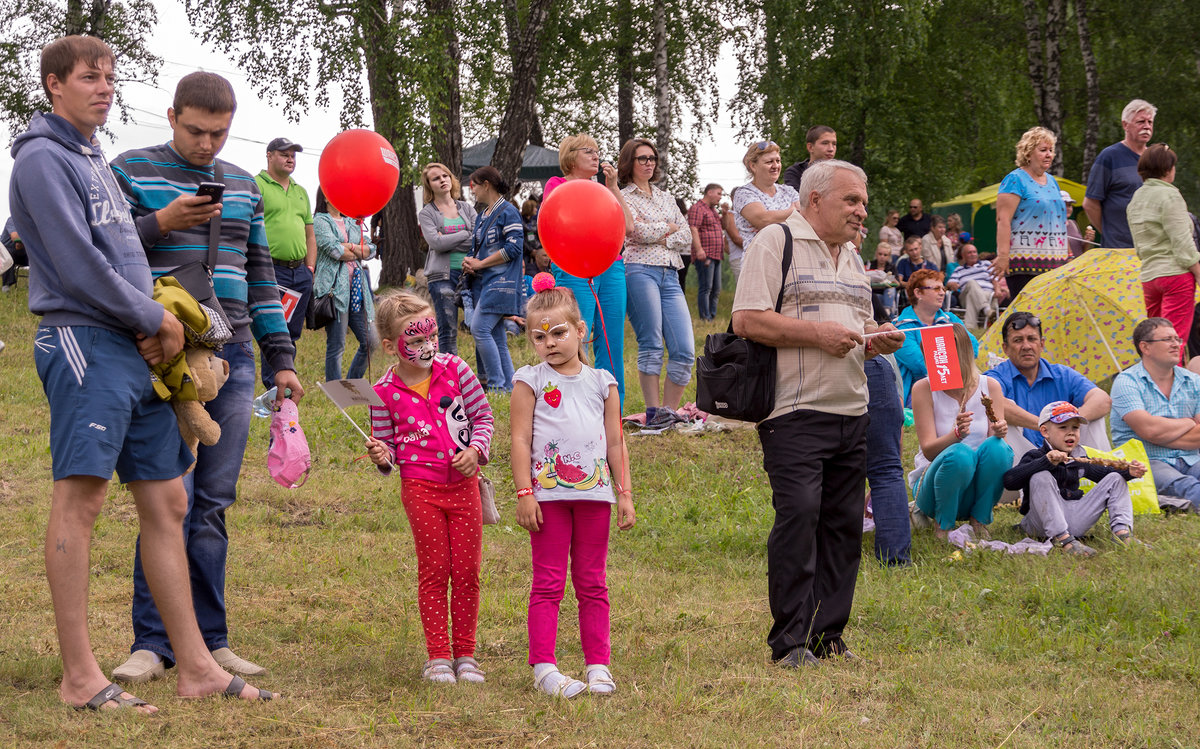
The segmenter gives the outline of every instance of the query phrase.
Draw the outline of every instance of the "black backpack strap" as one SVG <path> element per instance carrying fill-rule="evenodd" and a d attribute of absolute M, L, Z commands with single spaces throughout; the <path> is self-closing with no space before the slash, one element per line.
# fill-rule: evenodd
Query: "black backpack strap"
<path fill-rule="evenodd" d="M 781 284 L 775 307 L 776 313 L 780 313 L 788 272 L 791 266 L 793 258 L 793 241 L 792 234 L 789 227 L 786 222 L 780 222 L 778 225 L 783 229 L 785 241 L 782 259 L 782 265 Z"/>
<path fill-rule="evenodd" d="M 219 215 L 210 220 L 210 228 L 206 268 L 210 279 L 215 271 L 221 227 L 221 216 Z M 214 182 L 223 183 L 223 168 L 220 161 L 214 159 Z"/>
<path fill-rule="evenodd" d="M 785 239 L 781 265 L 782 269 L 781 278 L 781 285 L 777 298 L 775 308 L 776 314 L 781 311 L 782 302 L 786 279 L 789 270 L 792 263 L 793 255 L 793 240 L 790 228 L 784 221 L 778 224 L 783 230 Z M 733 335 L 732 318 L 731 318 L 727 332 Z"/>

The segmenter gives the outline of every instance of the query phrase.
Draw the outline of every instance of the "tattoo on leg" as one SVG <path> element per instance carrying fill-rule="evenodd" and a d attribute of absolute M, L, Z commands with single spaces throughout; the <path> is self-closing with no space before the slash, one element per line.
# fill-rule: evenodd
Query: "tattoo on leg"
<path fill-rule="evenodd" d="M 56 552 L 67 553 L 66 542 L 66 538 L 61 538 L 56 541 Z"/>

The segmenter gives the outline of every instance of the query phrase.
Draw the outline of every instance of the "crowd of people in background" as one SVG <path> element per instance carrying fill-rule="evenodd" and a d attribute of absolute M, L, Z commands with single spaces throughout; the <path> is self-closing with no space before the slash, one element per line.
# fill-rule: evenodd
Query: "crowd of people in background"
<path fill-rule="evenodd" d="M 112 675 L 125 685 L 150 681 L 177 665 L 180 695 L 272 699 L 241 679 L 267 670 L 233 653 L 225 613 L 226 512 L 234 503 L 257 379 L 276 390 L 275 406 L 304 397 L 294 359 L 309 307 L 328 306 L 324 379 L 341 379 L 348 332 L 358 341 L 348 378 L 366 375 L 372 350 L 380 347 L 390 364 L 374 388 L 386 405 L 373 408 L 368 454 L 384 475 L 397 471 L 418 554 L 418 596 L 429 655 L 421 676 L 433 682 L 485 681 L 475 651 L 483 499 L 477 477 L 493 442 L 490 395 L 511 393 L 512 465 L 520 525 L 530 531 L 534 572 L 529 608 L 530 663 L 536 688 L 558 697 L 612 693 L 605 558 L 612 507 L 623 530 L 635 523 L 628 456 L 620 436 L 625 406 L 624 323 L 633 327 L 643 426 L 660 431 L 688 418 L 680 410 L 694 372 L 697 325 L 719 328 L 724 274 L 735 286 L 729 324 L 734 333 L 777 349 L 774 408 L 757 427 L 777 517 L 767 547 L 772 659 L 790 669 L 853 656 L 844 640 L 859 562 L 866 483 L 878 524 L 875 552 L 884 565 L 910 565 L 911 522 L 946 538 L 960 521 L 984 538 L 1004 489 L 1022 491 L 1022 529 L 1076 556 L 1097 553 L 1080 540 L 1107 510 L 1114 542 L 1135 545 L 1128 483 L 1152 471 L 1155 487 L 1200 509 L 1200 366 L 1184 368 L 1200 268 L 1193 219 L 1173 182 L 1178 158 L 1166 145 L 1150 145 L 1156 109 L 1136 99 L 1121 113 L 1125 138 L 1099 155 L 1088 182 L 1083 209 L 1107 247 L 1136 247 L 1148 316 L 1132 334 L 1139 362 L 1116 377 L 1111 398 L 1075 370 L 1042 358 L 1043 323 L 1027 311 L 1004 316 L 1000 331 L 1007 360 L 984 373 L 976 367 L 977 337 L 1029 283 L 1085 252 L 1095 233 L 1071 231 L 1071 200 L 1051 174 L 1057 139 L 1034 126 L 1015 144 L 1016 166 L 998 187 L 996 246 L 983 253 L 958 215 L 932 215 L 914 198 L 904 214 L 890 208 L 866 263 L 868 174 L 837 157 L 837 132 L 825 125 L 807 131 L 807 157 L 784 169 L 782 148 L 766 138 L 746 147 L 747 182 L 728 191 L 714 182 L 691 203 L 661 187 L 663 156 L 651 139 L 631 138 L 611 162 L 586 132 L 564 138 L 558 151 L 562 174 L 517 208 L 512 185 L 491 165 L 471 172 L 467 200 L 458 176 L 440 162 L 424 165 L 419 227 L 427 249 L 422 294 L 391 289 L 376 299 L 367 264 L 377 244 L 316 190 L 316 204 L 292 177 L 301 145 L 279 136 L 266 145 L 266 168 L 254 175 L 219 158 L 237 108 L 228 80 L 197 72 L 182 79 L 167 113 L 173 139 L 105 161 L 94 133 L 106 120 L 114 84 L 112 51 L 96 38 L 65 37 L 43 50 L 43 84 L 53 106 L 16 139 L 10 220 L 2 237 L 11 257 L 30 266 L 29 310 L 42 317 L 34 359 L 50 405 L 54 485 L 46 557 L 64 664 L 61 698 L 76 707 L 153 709 L 103 676 L 88 640 L 86 584 L 90 535 L 114 470 L 135 495 L 142 532 L 134 557 L 131 655 Z M 229 380 L 207 407 L 223 437 L 191 454 L 146 372 L 180 353 L 186 332 L 163 295 L 164 276 L 182 280 L 187 263 L 201 265 L 211 286 L 204 321 L 225 331 L 219 356 Z M 574 277 L 558 266 L 536 236 L 540 200 L 568 181 L 600 179 L 621 207 L 626 238 L 620 258 L 593 280 Z M 580 608 L 586 683 L 559 672 L 553 651 L 569 551 Z M 934 389 L 921 351 L 923 330 L 952 325 L 963 382 L 959 388 Z M 1150 462 L 1108 468 L 1082 463 L 1083 447 L 1108 443 L 1102 423 L 1111 416 L 1114 440 L 1142 439 Z M 900 438 L 905 407 L 911 407 L 919 448 L 905 488 Z M 523 332 L 542 363 L 514 370 L 508 339 Z M 458 356 L 459 310 L 475 345 L 475 371 Z M 111 396 L 81 404 L 79 389 L 101 376 Z M 685 297 L 688 266 L 696 268 L 695 305 Z M 99 423 L 113 445 L 100 449 L 92 435 Z"/>

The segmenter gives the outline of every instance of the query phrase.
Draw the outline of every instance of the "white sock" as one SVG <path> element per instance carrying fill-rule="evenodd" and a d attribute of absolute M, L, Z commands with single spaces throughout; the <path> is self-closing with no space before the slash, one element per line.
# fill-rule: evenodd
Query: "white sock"
<path fill-rule="evenodd" d="M 153 655 L 156 663 L 160 663 L 163 662 L 163 657 L 159 654 L 152 651 L 146 651 Z"/>
<path fill-rule="evenodd" d="M 550 663 L 539 663 L 533 665 L 533 673 L 535 682 L 539 682 L 545 673 L 557 670 L 557 665 Z"/>

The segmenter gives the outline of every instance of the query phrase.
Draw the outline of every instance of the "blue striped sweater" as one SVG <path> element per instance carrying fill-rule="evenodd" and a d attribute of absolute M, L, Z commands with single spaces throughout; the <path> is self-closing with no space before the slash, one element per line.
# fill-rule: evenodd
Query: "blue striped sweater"
<path fill-rule="evenodd" d="M 262 200 L 256 183 L 250 173 L 222 160 L 225 187 L 216 267 L 213 274 L 213 287 L 234 330 L 233 343 L 256 339 L 265 357 L 275 370 L 294 370 L 295 349 L 287 329 L 264 229 Z M 187 162 L 169 144 L 128 151 L 117 157 L 111 165 L 117 181 L 129 203 L 155 279 L 186 263 L 208 260 L 209 223 L 161 236 L 155 214 L 180 195 L 194 195 L 200 183 L 214 180 L 214 166 L 198 167 Z"/>

